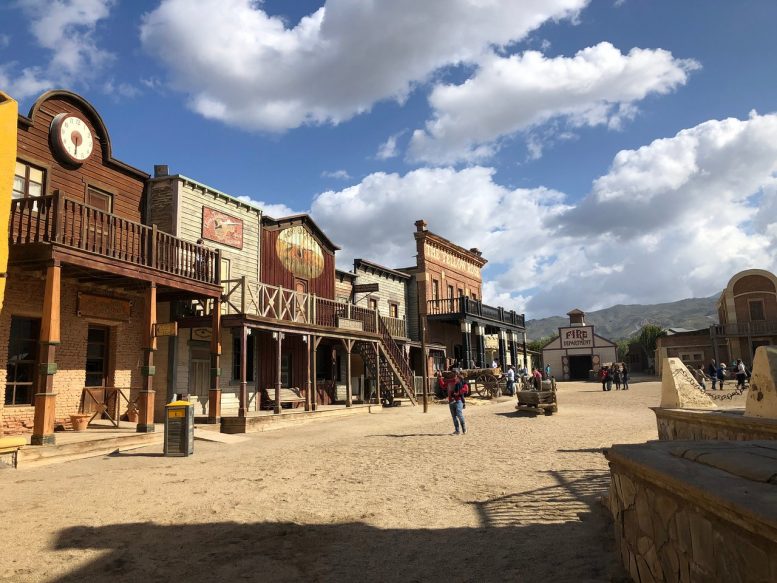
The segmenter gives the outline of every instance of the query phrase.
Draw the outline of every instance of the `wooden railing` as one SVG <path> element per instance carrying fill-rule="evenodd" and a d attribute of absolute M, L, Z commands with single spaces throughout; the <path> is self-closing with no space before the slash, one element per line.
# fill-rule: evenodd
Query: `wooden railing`
<path fill-rule="evenodd" d="M 762 321 L 740 322 L 712 326 L 713 332 L 716 336 L 747 336 L 770 335 L 777 335 L 777 321 L 773 320 L 766 320 Z"/>
<path fill-rule="evenodd" d="M 397 338 L 406 338 L 406 324 L 404 318 L 399 318 L 384 316 L 382 317 L 392 337 Z"/>
<path fill-rule="evenodd" d="M 493 307 L 485 304 L 481 301 L 463 296 L 456 298 L 450 298 L 427 301 L 427 315 L 457 315 L 461 317 L 469 315 L 491 320 L 495 322 L 507 324 L 523 328 L 525 327 L 525 316 L 512 310 L 508 311 L 501 307 Z"/>
<path fill-rule="evenodd" d="M 12 200 L 9 236 L 9 242 L 13 245 L 20 245 L 46 243 L 63 245 L 117 261 L 150 268 L 202 282 L 215 284 L 219 283 L 219 252 L 177 238 L 151 227 L 125 219 L 66 197 L 60 193 L 45 196 Z"/>

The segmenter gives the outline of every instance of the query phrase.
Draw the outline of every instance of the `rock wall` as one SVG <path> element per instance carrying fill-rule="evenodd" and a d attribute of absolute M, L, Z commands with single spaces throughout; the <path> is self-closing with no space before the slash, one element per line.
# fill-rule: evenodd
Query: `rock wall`
<path fill-rule="evenodd" d="M 762 346 L 756 350 L 746 405 L 745 416 L 753 417 L 777 419 L 777 390 L 775 383 L 777 376 L 777 347 L 771 346 Z"/>
<path fill-rule="evenodd" d="M 729 440 L 740 441 L 763 440 L 777 440 L 777 420 L 745 417 L 741 411 L 705 410 L 689 410 L 652 408 L 656 415 L 658 434 L 660 440 Z"/>

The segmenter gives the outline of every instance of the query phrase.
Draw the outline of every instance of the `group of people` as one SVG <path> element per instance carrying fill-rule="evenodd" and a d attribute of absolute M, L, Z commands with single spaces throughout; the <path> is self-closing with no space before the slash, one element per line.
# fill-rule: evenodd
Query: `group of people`
<path fill-rule="evenodd" d="M 737 382 L 736 388 L 744 388 L 751 374 L 741 359 L 737 359 L 732 367 L 727 367 L 725 362 L 717 363 L 715 359 L 712 359 L 706 369 L 700 366 L 694 370 L 694 366 L 688 367 L 703 389 L 706 390 L 706 381 L 710 380 L 712 390 L 717 390 L 715 386 L 719 386 L 719 390 L 724 390 L 724 384 L 727 376 L 733 376 Z"/>
<path fill-rule="evenodd" d="M 614 383 L 616 390 L 629 390 L 629 372 L 625 363 L 618 364 L 602 366 L 599 371 L 599 378 L 602 384 L 602 391 L 611 391 Z"/>

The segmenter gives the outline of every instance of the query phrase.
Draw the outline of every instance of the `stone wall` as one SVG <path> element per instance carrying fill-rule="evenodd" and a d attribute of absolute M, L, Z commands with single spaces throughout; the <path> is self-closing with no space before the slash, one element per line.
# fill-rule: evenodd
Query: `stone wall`
<path fill-rule="evenodd" d="M 672 582 L 772 582 L 777 580 L 777 539 L 775 535 L 774 508 L 762 509 L 775 486 L 770 484 L 756 484 L 703 465 L 698 472 L 691 461 L 672 459 L 661 469 L 670 471 L 670 477 L 657 471 L 662 462 L 654 465 L 645 458 L 639 460 L 632 456 L 619 456 L 610 451 L 611 482 L 608 502 L 613 516 L 617 551 L 625 568 L 636 583 Z M 641 446 L 614 446 L 626 449 L 649 448 L 648 444 Z"/>
<path fill-rule="evenodd" d="M 734 440 L 739 441 L 762 440 L 777 440 L 777 420 L 745 417 L 743 410 L 695 410 L 667 409 L 657 407 L 652 408 L 656 415 L 659 440 Z"/>

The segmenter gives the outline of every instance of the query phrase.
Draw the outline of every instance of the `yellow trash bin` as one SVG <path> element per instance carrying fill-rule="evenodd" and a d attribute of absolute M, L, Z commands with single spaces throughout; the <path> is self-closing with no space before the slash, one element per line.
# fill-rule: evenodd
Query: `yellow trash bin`
<path fill-rule="evenodd" d="M 164 432 L 164 456 L 188 456 L 193 453 L 194 433 L 194 408 L 192 404 L 187 401 L 176 401 L 166 405 L 165 409 Z"/>

